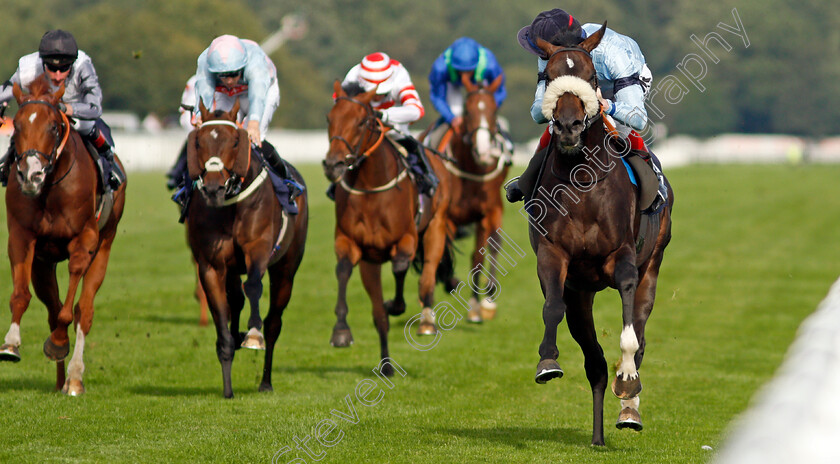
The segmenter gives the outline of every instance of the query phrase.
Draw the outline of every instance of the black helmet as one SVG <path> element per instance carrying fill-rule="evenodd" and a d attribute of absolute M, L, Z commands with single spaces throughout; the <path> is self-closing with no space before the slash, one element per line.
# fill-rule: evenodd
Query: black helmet
<path fill-rule="evenodd" d="M 74 38 L 68 31 L 60 30 L 52 30 L 45 33 L 40 42 L 39 49 L 39 55 L 43 61 L 56 65 L 66 65 L 74 62 L 78 56 L 78 47 Z"/>

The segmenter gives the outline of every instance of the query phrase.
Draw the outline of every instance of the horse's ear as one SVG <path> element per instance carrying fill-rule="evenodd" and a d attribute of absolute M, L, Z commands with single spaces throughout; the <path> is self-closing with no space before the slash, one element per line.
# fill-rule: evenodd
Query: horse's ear
<path fill-rule="evenodd" d="M 23 92 L 20 86 L 16 81 L 14 84 L 13 82 L 13 95 L 19 105 L 22 101 L 24 96 Z"/>
<path fill-rule="evenodd" d="M 209 112 L 205 106 L 203 102 L 203 99 L 199 98 L 199 109 L 201 117 L 201 120 L 204 121 L 208 120 L 210 116 Z"/>
<path fill-rule="evenodd" d="M 62 82 L 59 87 L 53 95 L 53 98 L 54 96 L 56 102 L 60 101 L 64 94 L 66 89 L 65 88 L 65 84 L 66 83 Z"/>
<path fill-rule="evenodd" d="M 554 52 L 562 47 L 554 45 L 547 41 L 546 41 L 541 38 L 537 37 L 535 42 L 538 48 L 543 51 L 545 59 L 548 59 Z"/>
<path fill-rule="evenodd" d="M 250 150 L 250 142 L 248 132 L 244 129 L 237 129 L 238 134 L 237 153 L 232 170 L 233 172 L 241 177 L 245 177 L 249 166 Z"/>
<path fill-rule="evenodd" d="M 595 33 L 586 38 L 584 41 L 579 44 L 579 47 L 589 52 L 590 52 L 596 48 L 602 39 L 606 31 L 607 27 L 607 21 L 605 21 L 600 29 Z"/>
<path fill-rule="evenodd" d="M 500 74 L 491 82 L 489 86 L 486 87 L 486 91 L 487 90 L 492 93 L 496 92 L 503 82 L 504 78 L 505 77 L 501 74 Z"/>
<path fill-rule="evenodd" d="M 460 80 L 465 89 L 468 93 L 476 91 L 479 87 L 479 83 L 473 83 L 470 78 L 469 73 L 463 72 L 460 75 Z"/>
<path fill-rule="evenodd" d="M 194 129 L 189 133 L 187 143 L 187 162 L 188 172 L 190 179 L 194 180 L 200 177 L 202 170 L 198 159 L 197 146 L 197 141 L 198 129 Z"/>
<path fill-rule="evenodd" d="M 230 112 L 228 112 L 228 116 L 230 120 L 236 122 L 237 120 L 237 115 L 240 108 L 240 102 L 239 97 L 237 97 L 233 106 Z"/>
<path fill-rule="evenodd" d="M 337 78 L 334 82 L 334 93 L 336 98 L 341 97 L 346 97 L 347 95 L 343 88 L 342 87 L 340 82 Z"/>

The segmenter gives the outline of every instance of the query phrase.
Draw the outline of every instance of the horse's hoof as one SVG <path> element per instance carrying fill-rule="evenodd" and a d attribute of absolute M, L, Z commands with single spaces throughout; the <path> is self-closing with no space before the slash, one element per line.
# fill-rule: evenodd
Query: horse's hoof
<path fill-rule="evenodd" d="M 61 392 L 69 396 L 79 396 L 85 393 L 85 389 L 82 380 L 68 379 L 65 383 Z"/>
<path fill-rule="evenodd" d="M 43 349 L 44 353 L 48 359 L 55 361 L 60 361 L 66 358 L 69 353 L 69 343 L 64 346 L 59 346 L 53 343 L 50 337 L 47 337 Z"/>
<path fill-rule="evenodd" d="M 482 316 L 482 310 L 478 307 L 473 307 L 468 311 L 467 318 L 468 322 L 472 323 L 479 324 L 483 323 L 484 318 Z"/>
<path fill-rule="evenodd" d="M 265 383 L 261 383 L 259 387 L 259 392 L 273 392 L 273 388 L 271 384 Z"/>
<path fill-rule="evenodd" d="M 637 410 L 630 408 L 622 408 L 615 426 L 619 429 L 629 428 L 640 432 L 643 428 L 639 412 Z"/>
<path fill-rule="evenodd" d="M 642 385 L 638 373 L 635 379 L 631 379 L 625 380 L 621 379 L 621 375 L 619 374 L 612 380 L 611 388 L 615 396 L 620 399 L 627 400 L 638 396 L 642 389 Z"/>
<path fill-rule="evenodd" d="M 250 349 L 259 350 L 266 350 L 265 342 L 264 338 L 260 331 L 255 329 L 251 329 L 247 334 L 241 344 L 241 347 Z"/>
<path fill-rule="evenodd" d="M 430 308 L 422 308 L 420 322 L 417 332 L 418 335 L 436 335 L 438 332 L 436 327 L 435 316 L 434 311 Z"/>
<path fill-rule="evenodd" d="M 488 301 L 486 299 L 481 302 L 480 315 L 485 320 L 491 320 L 495 319 L 497 307 L 495 303 Z"/>
<path fill-rule="evenodd" d="M 7 344 L 3 344 L 5 345 L 0 346 L 0 361 L 20 362 L 21 358 L 19 352 L 19 347 Z"/>
<path fill-rule="evenodd" d="M 564 373 L 562 369 L 556 361 L 552 359 L 542 359 L 537 366 L 537 372 L 535 378 L 536 383 L 543 384 L 555 378 L 561 378 Z"/>
<path fill-rule="evenodd" d="M 349 328 L 347 329 L 334 329 L 330 342 L 331 346 L 339 348 L 342 347 L 348 347 L 354 343 L 353 338 Z"/>
<path fill-rule="evenodd" d="M 406 306 L 404 301 L 402 301 L 398 304 L 393 301 L 395 300 L 389 300 L 384 303 L 384 307 L 387 313 L 391 316 L 398 316 L 403 314 L 406 310 Z"/>

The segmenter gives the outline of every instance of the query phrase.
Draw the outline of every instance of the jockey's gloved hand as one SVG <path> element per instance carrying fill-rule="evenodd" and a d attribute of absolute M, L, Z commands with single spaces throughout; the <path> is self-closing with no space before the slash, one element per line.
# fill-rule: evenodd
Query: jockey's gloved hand
<path fill-rule="evenodd" d="M 388 118 L 388 114 L 387 112 L 379 111 L 378 110 L 374 112 L 375 116 L 379 119 L 384 123 L 387 123 Z"/>
<path fill-rule="evenodd" d="M 58 109 L 63 113 L 67 113 L 66 112 L 67 107 L 65 103 L 61 101 L 59 101 L 57 107 L 58 105 Z"/>

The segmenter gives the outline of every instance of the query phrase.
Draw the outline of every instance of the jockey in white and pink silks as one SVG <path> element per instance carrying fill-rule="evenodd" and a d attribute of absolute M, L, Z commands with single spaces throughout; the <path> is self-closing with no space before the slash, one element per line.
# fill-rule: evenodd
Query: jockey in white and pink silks
<path fill-rule="evenodd" d="M 408 161 L 416 178 L 420 192 L 429 195 L 433 194 L 439 181 L 430 167 L 423 148 L 409 133 L 409 125 L 421 119 L 425 113 L 425 108 L 406 68 L 398 61 L 381 52 L 376 52 L 365 56 L 362 61 L 351 68 L 342 81 L 342 87 L 346 88 L 350 85 L 359 85 L 363 91 L 368 92 L 375 90 L 376 94 L 370 103 L 382 122 L 394 128 L 387 135 L 405 147 L 408 153 Z M 328 189 L 327 194 L 332 199 L 335 186 L 333 183 Z"/>

